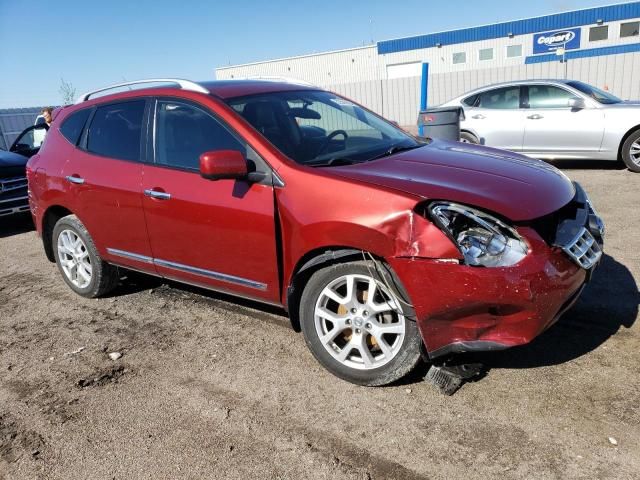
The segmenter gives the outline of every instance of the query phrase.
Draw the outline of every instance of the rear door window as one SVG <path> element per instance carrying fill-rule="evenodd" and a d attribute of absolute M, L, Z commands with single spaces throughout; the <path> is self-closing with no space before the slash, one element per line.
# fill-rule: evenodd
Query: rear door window
<path fill-rule="evenodd" d="M 492 109 L 516 109 L 520 108 L 520 86 L 511 86 L 509 87 L 504 87 L 491 90 L 479 94 L 479 101 L 477 106 L 481 108 Z"/>
<path fill-rule="evenodd" d="M 66 119 L 65 119 L 60 128 L 60 131 L 67 140 L 74 145 L 77 145 L 82 131 L 92 109 L 84 109 L 73 113 Z"/>
<path fill-rule="evenodd" d="M 97 108 L 90 125 L 87 137 L 87 150 L 92 153 L 116 159 L 135 161 L 140 161 L 142 123 L 146 100 L 137 100 L 101 106 Z"/>

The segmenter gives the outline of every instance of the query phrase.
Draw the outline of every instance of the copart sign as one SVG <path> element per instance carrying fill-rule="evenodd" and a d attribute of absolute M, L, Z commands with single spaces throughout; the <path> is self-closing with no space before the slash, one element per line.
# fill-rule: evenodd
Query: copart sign
<path fill-rule="evenodd" d="M 576 28 L 574 29 L 567 29 L 535 34 L 534 37 L 533 54 L 549 53 L 561 48 L 565 48 L 567 50 L 580 48 L 580 28 Z"/>

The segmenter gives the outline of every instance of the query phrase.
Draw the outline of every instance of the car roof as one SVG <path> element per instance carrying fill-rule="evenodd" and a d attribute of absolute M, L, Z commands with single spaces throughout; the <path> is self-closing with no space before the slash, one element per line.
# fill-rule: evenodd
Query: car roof
<path fill-rule="evenodd" d="M 274 92 L 296 91 L 303 90 L 318 90 L 318 88 L 303 82 L 275 77 L 265 77 L 268 79 L 243 79 L 196 82 L 180 79 L 157 79 L 139 80 L 108 86 L 88 92 L 82 94 L 73 106 L 82 105 L 86 102 L 99 103 L 106 101 L 116 100 L 124 96 L 133 97 L 154 94 L 164 91 L 188 91 L 209 94 L 224 100 L 231 98 Z"/>
<path fill-rule="evenodd" d="M 240 80 L 222 80 L 198 82 L 198 84 L 207 89 L 213 95 L 226 99 L 264 93 L 289 91 L 310 90 L 317 90 L 320 88 L 307 84 L 293 82 L 270 80 L 238 79 Z"/>

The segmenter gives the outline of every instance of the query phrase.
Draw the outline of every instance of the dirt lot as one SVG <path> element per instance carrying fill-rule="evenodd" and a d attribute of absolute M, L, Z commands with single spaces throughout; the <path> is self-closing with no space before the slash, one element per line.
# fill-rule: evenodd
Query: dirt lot
<path fill-rule="evenodd" d="M 640 328 L 638 320 L 640 265 L 640 175 L 602 165 L 562 165 L 567 175 L 583 183 L 607 223 L 607 256 L 579 303 L 554 327 L 529 346 L 481 357 L 490 367 L 486 376 L 447 398 L 422 379 L 425 368 L 401 385 L 376 389 L 357 387 L 339 380 L 320 368 L 281 312 L 215 294 L 138 275 L 130 276 L 109 299 L 87 300 L 73 294 L 46 258 L 28 217 L 0 223 L 0 478 L 113 479 L 152 478 L 382 479 L 453 478 L 638 478 L 640 470 Z M 113 351 L 124 355 L 114 362 L 107 355 Z"/>

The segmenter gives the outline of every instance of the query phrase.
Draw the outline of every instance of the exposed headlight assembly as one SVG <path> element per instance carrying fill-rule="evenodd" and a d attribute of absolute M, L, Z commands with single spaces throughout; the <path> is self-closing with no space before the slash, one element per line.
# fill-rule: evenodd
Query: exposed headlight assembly
<path fill-rule="evenodd" d="M 496 218 L 486 213 L 464 205 L 448 202 L 433 202 L 428 208 L 431 218 L 454 242 L 460 250 L 467 265 L 490 267 L 508 267 L 516 264 L 526 256 L 528 251 L 528 246 L 515 230 Z"/>

